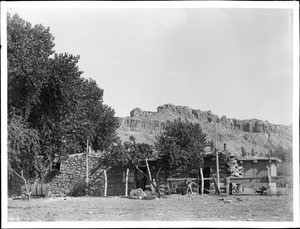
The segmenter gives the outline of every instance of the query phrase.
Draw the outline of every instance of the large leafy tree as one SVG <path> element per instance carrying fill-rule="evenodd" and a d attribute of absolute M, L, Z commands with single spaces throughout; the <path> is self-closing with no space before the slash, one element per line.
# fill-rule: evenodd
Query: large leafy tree
<path fill-rule="evenodd" d="M 206 135 L 202 131 L 201 126 L 197 123 L 193 123 L 177 119 L 173 121 L 167 121 L 164 127 L 164 131 L 157 137 L 155 147 L 159 154 L 164 165 L 165 165 L 169 175 L 177 171 L 183 171 L 187 169 L 192 167 L 197 168 L 202 168 L 204 161 L 203 157 L 204 149 L 207 145 L 206 140 Z"/>
<path fill-rule="evenodd" d="M 12 109 L 16 109 L 16 111 L 26 119 L 31 111 L 33 105 L 37 104 L 40 100 L 40 96 L 41 90 L 48 77 L 48 61 L 50 56 L 54 53 L 53 49 L 54 45 L 54 37 L 49 32 L 49 28 L 46 28 L 41 25 L 35 25 L 33 28 L 30 23 L 25 21 L 16 14 L 12 16 L 8 13 L 7 20 L 7 47 L 8 69 L 8 106 L 9 114 L 11 114 Z"/>
<path fill-rule="evenodd" d="M 29 151 L 34 155 L 38 155 L 42 165 L 55 159 L 64 159 L 71 153 L 78 153 L 84 150 L 87 138 L 91 142 L 94 150 L 104 150 L 109 148 L 116 138 L 116 129 L 118 125 L 118 121 L 114 114 L 114 110 L 103 103 L 103 91 L 94 80 L 81 77 L 82 73 L 78 67 L 79 56 L 75 56 L 67 53 L 61 54 L 54 53 L 54 38 L 49 29 L 39 25 L 32 26 L 17 15 L 7 15 L 8 44 L 8 120 L 12 127 L 22 126 L 23 139 L 30 139 L 35 134 L 33 140 L 36 147 L 31 147 L 33 143 L 28 140 L 17 140 L 21 137 L 14 131 L 10 131 L 8 144 L 9 154 L 19 157 L 25 157 Z M 25 170 L 30 170 L 40 173 L 38 167 L 29 167 L 22 164 L 11 163 L 11 168 L 17 170 L 21 167 Z M 17 149 L 21 149 L 17 153 L 13 154 Z M 9 155 L 9 160 L 13 159 Z M 15 119 L 20 121 L 16 123 Z"/>

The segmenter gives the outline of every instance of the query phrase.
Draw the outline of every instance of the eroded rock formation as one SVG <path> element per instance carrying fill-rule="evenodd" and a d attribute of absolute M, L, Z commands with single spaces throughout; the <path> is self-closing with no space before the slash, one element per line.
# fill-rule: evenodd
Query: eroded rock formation
<path fill-rule="evenodd" d="M 157 108 L 157 112 L 143 111 L 139 108 L 133 109 L 130 113 L 130 117 L 119 118 L 120 124 L 118 131 L 119 136 L 123 141 L 128 140 L 130 135 L 135 135 L 137 142 L 143 142 L 151 144 L 155 141 L 155 135 L 159 134 L 163 129 L 164 124 L 167 120 L 171 121 L 178 118 L 189 121 L 199 123 L 204 131 L 207 135 L 208 140 L 215 138 L 214 123 L 216 123 L 217 133 L 217 137 L 220 148 L 225 142 L 229 150 L 238 155 L 241 155 L 241 147 L 243 146 L 245 150 L 249 152 L 253 149 L 255 153 L 264 155 L 268 153 L 271 149 L 280 145 L 287 146 L 292 145 L 292 130 L 291 126 L 275 125 L 265 121 L 255 119 L 245 120 L 234 119 L 223 116 L 221 118 L 210 111 L 204 111 L 192 109 L 186 106 L 177 106 L 170 104 L 165 104 Z"/>

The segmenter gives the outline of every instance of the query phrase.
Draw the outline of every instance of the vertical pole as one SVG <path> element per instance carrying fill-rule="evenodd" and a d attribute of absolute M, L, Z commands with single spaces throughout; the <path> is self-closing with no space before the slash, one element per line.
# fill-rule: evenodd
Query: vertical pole
<path fill-rule="evenodd" d="M 216 121 L 214 122 L 215 132 L 215 145 L 216 161 L 216 167 L 217 179 L 216 183 L 217 182 L 216 184 L 219 191 L 219 160 L 218 156 L 217 143 L 217 134 L 216 125 Z"/>
<path fill-rule="evenodd" d="M 107 177 L 106 170 L 104 170 L 104 182 L 105 180 L 104 187 L 104 196 L 107 196 Z"/>
<path fill-rule="evenodd" d="M 129 169 L 127 169 L 126 172 L 125 185 L 125 196 L 128 196 L 128 183 Z"/>
<path fill-rule="evenodd" d="M 201 180 L 201 194 L 203 197 L 204 191 L 204 180 L 203 173 L 203 169 L 201 166 L 200 170 Z"/>
<path fill-rule="evenodd" d="M 200 170 L 199 169 L 197 176 L 197 186 L 198 184 L 197 189 L 197 194 L 200 194 L 200 179 L 199 174 Z"/>
<path fill-rule="evenodd" d="M 226 177 L 226 194 L 229 195 L 230 191 L 229 193 L 229 188 L 230 178 L 228 177 Z"/>
<path fill-rule="evenodd" d="M 89 141 L 87 138 L 87 142 L 86 155 L 86 195 L 88 195 L 88 186 L 89 176 L 88 178 L 89 174 L 89 161 L 88 163 L 89 155 Z"/>
<path fill-rule="evenodd" d="M 270 167 L 269 166 L 265 166 L 267 167 L 268 179 L 268 184 L 270 188 L 271 185 L 271 178 Z"/>
<path fill-rule="evenodd" d="M 287 182 L 285 185 L 285 195 L 289 195 L 289 184 Z"/>
<path fill-rule="evenodd" d="M 148 161 L 149 160 L 145 159 L 146 164 L 149 178 L 152 182 L 152 179 L 150 170 L 149 166 Z M 151 191 L 154 191 L 154 188 L 151 182 L 150 183 Z"/>

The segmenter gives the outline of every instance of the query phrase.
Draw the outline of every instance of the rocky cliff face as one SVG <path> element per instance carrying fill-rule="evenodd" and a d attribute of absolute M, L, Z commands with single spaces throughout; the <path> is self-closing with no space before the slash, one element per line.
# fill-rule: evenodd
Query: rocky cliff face
<path fill-rule="evenodd" d="M 214 120 L 216 123 L 218 146 L 220 149 L 226 142 L 227 149 L 236 155 L 240 155 L 242 145 L 249 154 L 252 149 L 259 155 L 266 155 L 270 150 L 281 145 L 285 147 L 292 145 L 292 126 L 275 125 L 268 122 L 255 119 L 245 120 L 232 119 L 225 116 L 220 117 L 214 114 L 210 111 L 195 110 L 185 106 L 175 106 L 171 104 L 166 104 L 157 108 L 157 112 L 142 111 L 139 107 L 134 109 L 130 112 L 130 117 L 123 118 L 119 118 L 120 126 L 118 130 L 118 134 L 123 141 L 128 140 L 131 135 L 135 136 L 137 142 L 142 142 L 152 144 L 155 140 L 155 135 L 159 134 L 163 129 L 164 124 L 167 120 L 171 121 L 178 118 L 192 122 L 196 122 L 200 124 L 203 130 L 207 135 L 207 140 L 215 139 Z"/>

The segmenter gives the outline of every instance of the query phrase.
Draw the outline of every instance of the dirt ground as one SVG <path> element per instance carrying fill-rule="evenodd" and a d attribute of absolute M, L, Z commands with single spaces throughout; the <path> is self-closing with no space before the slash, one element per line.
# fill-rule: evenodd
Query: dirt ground
<path fill-rule="evenodd" d="M 161 199 L 146 200 L 132 199 L 121 197 L 68 197 L 46 198 L 35 198 L 29 201 L 8 199 L 8 222 L 21 221 L 101 221 L 186 221 L 252 221 L 256 222 L 279 221 L 293 221 L 292 202 L 292 196 L 283 195 L 279 196 L 264 196 L 258 195 L 252 196 L 248 195 L 230 196 L 219 196 L 205 195 L 202 197 L 196 194 L 190 195 L 191 196 L 174 194 Z"/>

